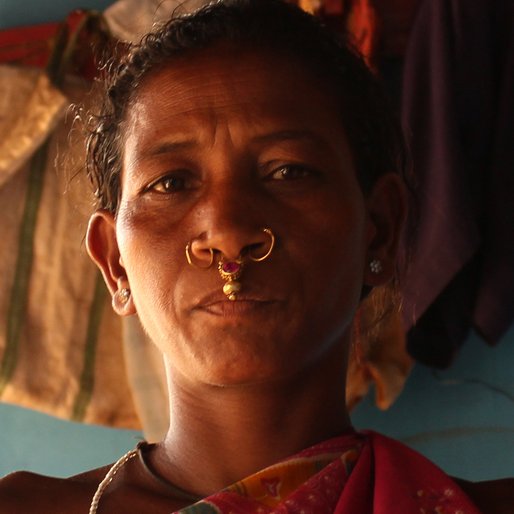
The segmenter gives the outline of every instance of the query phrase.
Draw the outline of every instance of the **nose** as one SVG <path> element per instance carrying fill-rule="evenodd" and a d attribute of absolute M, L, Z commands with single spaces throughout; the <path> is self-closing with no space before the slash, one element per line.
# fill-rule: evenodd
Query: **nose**
<path fill-rule="evenodd" d="M 233 184 L 229 185 L 225 185 L 216 191 L 211 192 L 201 205 L 197 205 L 196 214 L 198 220 L 196 233 L 190 242 L 190 251 L 194 259 L 207 265 L 211 262 L 213 252 L 221 255 L 228 260 L 232 260 L 249 255 L 255 258 L 265 254 L 270 245 L 270 234 L 263 228 L 267 226 L 267 220 L 262 218 L 262 213 L 266 211 L 259 200 L 259 194 L 245 186 Z"/>

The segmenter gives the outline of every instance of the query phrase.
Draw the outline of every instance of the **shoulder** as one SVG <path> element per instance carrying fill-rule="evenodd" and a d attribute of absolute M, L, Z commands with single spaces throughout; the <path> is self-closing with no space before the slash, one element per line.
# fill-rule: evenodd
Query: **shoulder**
<path fill-rule="evenodd" d="M 514 514 L 514 478 L 503 479 L 479 482 L 471 482 L 456 478 L 453 479 L 475 504 L 483 514 Z"/>
<path fill-rule="evenodd" d="M 0 480 L 0 514 L 20 514 L 30 512 L 59 514 L 73 512 L 88 511 L 91 499 L 99 482 L 105 473 L 105 469 L 101 468 L 77 476 L 65 479 L 50 477 L 24 471 L 13 472 Z"/>

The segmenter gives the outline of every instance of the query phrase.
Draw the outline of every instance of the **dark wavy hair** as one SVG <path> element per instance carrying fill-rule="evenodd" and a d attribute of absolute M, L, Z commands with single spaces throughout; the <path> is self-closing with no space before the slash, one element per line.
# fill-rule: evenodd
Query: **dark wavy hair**
<path fill-rule="evenodd" d="M 282 0 L 217 0 L 190 14 L 174 16 L 157 30 L 145 36 L 140 44 L 131 46 L 117 58 L 113 58 L 104 69 L 104 88 L 102 104 L 98 113 L 89 115 L 88 123 L 86 171 L 95 191 L 97 206 L 116 213 L 119 201 L 122 146 L 123 142 L 122 123 L 140 85 L 149 74 L 163 66 L 172 65 L 174 60 L 190 53 L 224 44 L 266 52 L 278 53 L 301 62 L 316 76 L 330 86 L 342 108 L 341 121 L 346 131 L 361 187 L 366 195 L 379 175 L 394 171 L 405 177 L 405 153 L 401 127 L 381 86 L 344 34 L 337 36 L 326 28 L 317 18 Z"/>

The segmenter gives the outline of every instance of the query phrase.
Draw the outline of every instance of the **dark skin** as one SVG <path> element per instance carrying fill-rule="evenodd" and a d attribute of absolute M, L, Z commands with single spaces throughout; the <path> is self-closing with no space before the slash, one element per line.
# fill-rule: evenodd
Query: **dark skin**
<path fill-rule="evenodd" d="M 346 367 L 352 321 L 364 286 L 379 286 L 392 279 L 399 235 L 405 215 L 405 191 L 397 174 L 384 174 L 367 197 L 361 193 L 335 95 L 298 62 L 279 56 L 219 47 L 178 61 L 148 76 L 129 109 L 125 125 L 120 205 L 116 215 L 100 210 L 92 216 L 87 237 L 89 254 L 101 269 L 119 316 L 137 314 L 164 357 L 168 371 L 171 420 L 167 437 L 148 453 L 147 461 L 157 475 L 187 491 L 203 497 L 313 444 L 352 429 L 344 399 Z M 20 472 L 0 482 L 0 513 L 86 513 L 97 486 L 109 468 L 101 468 L 64 481 Z M 168 513 L 192 502 L 164 494 L 130 462 L 121 470 L 100 501 L 99 513 Z M 250 247 L 261 252 L 270 241 L 261 229 L 270 226 L 278 240 L 271 257 L 262 263 L 248 263 L 242 277 L 243 290 L 235 303 L 223 296 L 222 281 L 215 266 L 204 271 L 187 265 L 184 248 L 192 240 L 192 254 L 199 264 L 208 263 L 210 248 L 232 260 Z M 506 513 L 510 503 L 506 483 L 478 488 L 459 482 L 485 512 Z M 368 263 L 375 258 L 382 262 L 382 272 L 371 274 Z M 130 287 L 130 301 L 122 304 L 115 292 Z"/>

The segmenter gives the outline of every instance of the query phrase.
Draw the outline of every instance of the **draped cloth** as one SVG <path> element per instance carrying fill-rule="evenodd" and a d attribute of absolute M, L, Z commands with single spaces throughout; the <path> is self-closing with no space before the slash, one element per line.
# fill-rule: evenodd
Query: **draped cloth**
<path fill-rule="evenodd" d="M 122 324 L 112 311 L 106 289 L 98 272 L 86 253 L 83 242 L 88 215 L 91 209 L 89 197 L 83 193 L 88 187 L 83 178 L 70 179 L 84 160 L 82 145 L 70 145 L 69 136 L 73 116 L 64 117 L 69 102 L 80 102 L 90 85 L 69 77 L 61 92 L 52 86 L 43 72 L 22 67 L 0 66 L 0 132 L 3 136 L 0 146 L 0 202 L 2 206 L 0 236 L 0 401 L 37 409 L 64 418 L 119 427 L 138 428 L 139 423 L 123 367 Z"/>
<path fill-rule="evenodd" d="M 73 114 L 67 110 L 70 103 L 82 104 L 91 86 L 88 74 L 90 48 L 105 40 L 97 15 L 76 12 L 64 23 L 0 32 L 0 63 L 0 93 L 0 275 L 0 400 L 32 408 L 72 420 L 132 428 L 140 426 L 123 364 L 123 326 L 111 310 L 108 294 L 98 271 L 86 254 L 83 238 L 93 199 L 85 193 L 90 188 L 78 174 L 83 166 L 85 150 L 77 127 L 72 138 Z"/>
<path fill-rule="evenodd" d="M 416 175 L 420 219 L 414 242 L 415 254 L 403 287 L 405 327 L 411 329 L 408 340 L 409 352 L 416 360 L 433 367 L 448 367 L 473 327 L 489 344 L 497 344 L 514 320 L 514 210 L 512 206 L 514 191 L 514 147 L 512 140 L 514 128 L 514 3 L 510 0 L 451 0 L 424 0 L 419 6 L 406 55 L 402 106 L 403 120 L 409 136 L 414 171 Z"/>
<path fill-rule="evenodd" d="M 328 440 L 253 475 L 189 507 L 180 510 L 177 514 L 272 514 L 301 513 L 308 514 L 389 514 L 393 512 L 397 514 L 479 514 L 478 510 L 453 480 L 427 459 L 400 443 L 373 432 L 362 434 L 351 434 Z"/>

